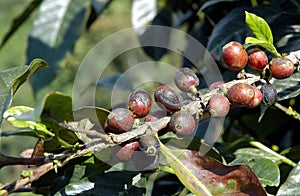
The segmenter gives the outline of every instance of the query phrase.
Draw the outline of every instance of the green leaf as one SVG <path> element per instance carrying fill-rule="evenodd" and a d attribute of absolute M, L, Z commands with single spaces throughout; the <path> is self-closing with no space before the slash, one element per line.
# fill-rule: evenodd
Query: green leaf
<path fill-rule="evenodd" d="M 258 39 L 253 37 L 246 37 L 245 42 L 245 44 L 252 45 L 256 45 L 260 46 L 264 48 L 270 52 L 275 56 L 280 56 L 280 55 L 277 51 L 274 45 L 271 43 L 267 41 Z"/>
<path fill-rule="evenodd" d="M 252 13 L 245 11 L 246 19 L 245 18 L 246 23 L 253 33 L 257 39 L 273 44 L 273 36 L 270 28 L 267 22 L 262 18 Z"/>
<path fill-rule="evenodd" d="M 10 28 L 5 34 L 0 44 L 0 50 L 5 44 L 19 28 L 24 22 L 28 21 L 28 19 L 31 14 L 40 4 L 43 0 L 33 0 L 23 9 L 22 13 L 21 13 L 13 19 L 13 23 L 12 21 Z"/>
<path fill-rule="evenodd" d="M 27 59 L 31 59 L 37 56 L 46 60 L 50 66 L 47 71 L 43 71 L 34 76 L 33 80 L 31 80 L 34 92 L 36 92 L 48 84 L 55 76 L 58 70 L 59 64 L 66 54 L 71 52 L 81 32 L 86 10 L 87 1 L 77 0 L 66 0 L 62 1 L 56 0 L 44 0 L 40 6 L 39 11 L 33 23 L 33 27 L 28 40 Z"/>
<path fill-rule="evenodd" d="M 299 177 L 300 179 L 300 162 L 298 162 L 297 166 L 291 171 L 286 181 L 282 184 L 277 193 L 276 196 L 287 196 L 298 195 L 299 191 L 300 183 Z"/>
<path fill-rule="evenodd" d="M 258 179 L 248 166 L 242 165 L 227 166 L 212 158 L 197 151 L 185 150 L 171 150 L 162 144 L 161 145 L 161 152 L 166 156 L 168 163 L 184 186 L 185 186 L 193 193 L 197 195 L 234 195 L 238 194 L 261 195 L 266 195 L 265 191 L 261 186 Z"/>
<path fill-rule="evenodd" d="M 30 64 L 29 66 L 21 66 L 8 69 L 0 72 L 0 125 L 1 125 L 3 114 L 11 104 L 13 95 L 15 94 L 17 90 L 28 78 L 34 74 L 39 70 L 47 66 L 46 62 L 40 59 L 34 59 Z"/>
<path fill-rule="evenodd" d="M 50 138 L 55 135 L 53 133 L 49 131 L 45 125 L 41 123 L 32 121 L 28 121 L 18 120 L 17 117 L 27 112 L 33 111 L 34 109 L 29 107 L 23 106 L 17 106 L 10 108 L 5 112 L 3 116 L 7 119 L 7 121 L 11 123 L 14 127 L 19 128 L 25 129 L 26 128 L 32 129 L 35 134 L 40 138 L 46 140 Z"/>
<path fill-rule="evenodd" d="M 29 113 L 25 114 L 24 118 L 30 119 L 37 122 L 40 122 L 46 125 L 48 129 L 52 131 L 56 135 L 50 140 L 45 142 L 45 152 L 51 152 L 58 149 L 61 146 L 70 147 L 78 141 L 78 138 L 74 132 L 65 129 L 58 125 L 58 122 L 54 121 L 64 122 L 73 121 L 72 105 L 72 101 L 71 97 L 62 94 L 58 92 L 52 92 L 47 94 L 41 102 L 37 106 L 34 112 Z"/>
<path fill-rule="evenodd" d="M 279 159 L 268 153 L 258 149 L 250 148 L 241 148 L 243 149 L 239 149 L 235 152 L 236 158 L 229 164 L 233 165 L 236 164 L 240 164 L 242 163 L 248 165 L 253 171 L 257 176 L 263 186 L 278 186 L 280 182 L 280 173 L 279 168 L 277 164 L 279 161 Z"/>
<path fill-rule="evenodd" d="M 276 89 L 278 94 L 277 95 L 277 100 L 279 101 L 293 98 L 297 97 L 300 93 L 300 72 L 297 72 L 293 74 L 288 78 L 280 80 L 274 80 L 273 85 Z"/>

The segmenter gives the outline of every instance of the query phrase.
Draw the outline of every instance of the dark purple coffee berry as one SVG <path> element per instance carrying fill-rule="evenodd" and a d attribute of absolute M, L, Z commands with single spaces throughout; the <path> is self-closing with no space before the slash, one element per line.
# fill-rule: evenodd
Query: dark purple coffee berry
<path fill-rule="evenodd" d="M 144 90 L 141 89 L 131 92 L 128 98 L 128 109 L 132 111 L 134 115 L 138 118 L 142 118 L 146 116 L 149 112 L 151 108 L 152 104 L 152 100 L 150 94 Z"/>
<path fill-rule="evenodd" d="M 227 115 L 230 109 L 230 104 L 228 99 L 223 95 L 219 94 L 216 94 L 212 96 L 209 102 L 208 110 L 209 110 L 211 117 L 219 118 L 224 117 Z"/>
<path fill-rule="evenodd" d="M 159 142 L 155 135 L 143 135 L 139 140 L 140 145 L 140 149 L 144 152 L 149 156 L 154 156 L 159 153 L 160 146 Z"/>
<path fill-rule="evenodd" d="M 287 78 L 293 74 L 294 70 L 294 66 L 291 60 L 288 59 L 283 57 L 279 57 L 272 59 L 269 65 L 269 68 L 271 76 L 277 79 L 283 79 Z"/>
<path fill-rule="evenodd" d="M 173 114 L 172 115 L 171 117 L 169 126 L 171 131 L 180 136 L 185 136 L 189 135 L 193 133 L 195 128 L 195 121 L 192 115 L 187 111 L 178 111 Z"/>
<path fill-rule="evenodd" d="M 264 104 L 267 105 L 272 105 L 276 102 L 277 98 L 277 92 L 275 88 L 274 88 L 272 84 L 265 84 L 263 85 L 262 85 L 261 89 L 260 89 L 262 93 L 263 99 Z"/>
<path fill-rule="evenodd" d="M 249 108 L 253 108 L 259 106 L 261 104 L 262 100 L 262 94 L 260 90 L 255 86 L 252 86 L 253 89 L 255 93 L 254 97 L 248 105 Z"/>
<path fill-rule="evenodd" d="M 192 91 L 194 92 L 198 90 L 196 88 L 199 84 L 199 79 L 194 72 L 194 71 L 189 68 L 181 68 L 177 70 L 175 74 L 174 79 L 176 85 L 180 90 L 184 92 L 188 92 Z"/>
<path fill-rule="evenodd" d="M 157 102 L 163 105 L 167 111 L 172 112 L 180 110 L 181 106 L 180 102 L 180 98 L 176 93 L 170 86 L 166 85 L 161 85 L 163 86 L 159 86 L 155 91 L 154 97 L 156 102 Z"/>
<path fill-rule="evenodd" d="M 246 51 L 243 46 L 239 43 L 235 41 L 234 41 L 227 43 L 222 49 L 222 57 L 223 61 L 230 71 L 239 71 L 243 69 L 246 65 L 248 61 L 248 55 Z"/>
<path fill-rule="evenodd" d="M 135 140 L 136 141 L 125 142 L 127 143 L 122 144 L 119 146 L 115 146 L 114 151 L 114 155 L 118 161 L 122 162 L 126 162 L 131 160 L 135 152 L 138 148 L 139 146 L 139 142 Z"/>
<path fill-rule="evenodd" d="M 234 84 L 228 91 L 227 96 L 229 100 L 232 104 L 234 104 L 242 106 L 247 106 L 251 101 L 254 97 L 255 93 L 251 85 L 243 83 L 236 83 L 238 84 Z"/>
<path fill-rule="evenodd" d="M 107 124 L 110 129 L 115 133 L 120 133 L 130 131 L 134 123 L 134 117 L 133 113 L 129 110 L 125 108 L 118 108 L 111 111 L 107 118 Z"/>
<path fill-rule="evenodd" d="M 248 64 L 251 69 L 256 70 L 260 72 L 264 70 L 268 63 L 268 58 L 265 52 L 262 50 L 258 48 L 254 48 L 248 51 L 248 53 L 249 61 L 248 59 Z"/>

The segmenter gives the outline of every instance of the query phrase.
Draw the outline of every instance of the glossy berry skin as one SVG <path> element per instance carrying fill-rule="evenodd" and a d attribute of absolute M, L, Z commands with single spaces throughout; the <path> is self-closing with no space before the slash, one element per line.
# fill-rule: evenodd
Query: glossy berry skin
<path fill-rule="evenodd" d="M 121 146 L 115 146 L 114 151 L 114 155 L 118 161 L 122 162 L 126 162 L 131 160 L 133 156 L 135 151 L 139 148 L 139 142 L 137 141 L 131 141 L 126 143 L 119 145 Z"/>
<path fill-rule="evenodd" d="M 133 125 L 134 121 L 134 117 L 133 113 L 129 110 L 125 108 L 119 108 L 112 110 L 108 116 L 106 121 L 109 128 L 113 133 L 120 133 L 130 131 Z"/>
<path fill-rule="evenodd" d="M 263 101 L 265 105 L 272 105 L 276 102 L 277 98 L 277 91 L 273 86 L 272 84 L 265 84 L 263 85 L 262 85 L 261 89 L 260 89 L 262 93 Z"/>
<path fill-rule="evenodd" d="M 293 74 L 294 70 L 294 66 L 291 60 L 288 59 L 283 57 L 279 57 L 272 59 L 269 65 L 269 68 L 271 76 L 277 79 L 283 79 L 287 78 Z"/>
<path fill-rule="evenodd" d="M 189 112 L 185 111 L 178 111 L 173 114 L 172 115 L 171 117 L 169 126 L 171 131 L 173 131 L 176 135 L 181 136 L 185 136 L 189 135 L 193 133 L 195 128 L 195 121 L 193 117 Z"/>
<path fill-rule="evenodd" d="M 262 94 L 260 90 L 255 86 L 252 86 L 253 89 L 255 94 L 254 97 L 248 105 L 249 108 L 253 108 L 259 106 L 261 104 L 262 100 Z"/>
<path fill-rule="evenodd" d="M 180 102 L 180 98 L 176 93 L 170 86 L 166 85 L 161 85 L 163 86 L 159 86 L 155 91 L 154 95 L 155 101 L 163 105 L 168 112 L 172 112 L 180 110 L 181 106 Z"/>
<path fill-rule="evenodd" d="M 268 58 L 265 52 L 262 50 L 258 48 L 254 48 L 248 51 L 248 64 L 251 69 L 255 70 L 260 72 L 264 70 L 268 63 Z"/>
<path fill-rule="evenodd" d="M 248 61 L 248 55 L 246 51 L 243 46 L 239 43 L 235 41 L 234 41 L 227 43 L 222 49 L 222 57 L 223 61 L 230 71 L 239 71 L 243 69 L 246 65 Z"/>
<path fill-rule="evenodd" d="M 228 113 L 230 109 L 230 105 L 229 101 L 224 95 L 218 94 L 214 94 L 211 98 L 209 102 L 208 109 L 210 113 L 211 117 L 218 118 L 225 117 Z"/>
<path fill-rule="evenodd" d="M 181 68 L 177 70 L 175 74 L 174 79 L 176 85 L 181 91 L 185 92 L 189 92 L 193 89 L 197 90 L 196 89 L 196 88 L 199 84 L 199 79 L 194 72 L 194 71 L 189 68 Z"/>
<path fill-rule="evenodd" d="M 148 155 L 151 156 L 156 156 L 154 155 L 158 154 L 160 147 L 159 142 L 155 135 L 143 135 L 139 140 L 140 146 L 139 148 Z"/>
<path fill-rule="evenodd" d="M 131 92 L 128 98 L 128 109 L 133 112 L 134 115 L 138 118 L 142 118 L 146 116 L 149 112 L 151 108 L 152 104 L 152 100 L 150 94 L 144 90 L 141 89 Z"/>
<path fill-rule="evenodd" d="M 227 96 L 229 100 L 232 104 L 235 104 L 241 106 L 247 106 L 251 101 L 254 97 L 255 93 L 251 85 L 243 83 L 236 83 L 238 84 L 234 84 L 228 91 Z"/>

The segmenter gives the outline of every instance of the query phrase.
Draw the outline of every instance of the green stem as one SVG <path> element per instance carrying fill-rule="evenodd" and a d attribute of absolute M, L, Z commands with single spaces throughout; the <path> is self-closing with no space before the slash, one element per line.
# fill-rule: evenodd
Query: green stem
<path fill-rule="evenodd" d="M 257 148 L 265 151 L 273 155 L 279 159 L 283 162 L 293 167 L 295 167 L 297 164 L 291 160 L 275 152 L 266 146 L 259 142 L 255 141 L 250 141 L 249 143 L 253 146 Z"/>
<path fill-rule="evenodd" d="M 258 5 L 257 0 L 251 0 L 252 7 L 256 7 Z"/>
<path fill-rule="evenodd" d="M 288 108 L 284 106 L 277 102 L 276 102 L 274 106 L 281 110 L 286 114 L 294 118 L 295 119 L 300 121 L 300 114 L 296 111 L 290 106 Z"/>

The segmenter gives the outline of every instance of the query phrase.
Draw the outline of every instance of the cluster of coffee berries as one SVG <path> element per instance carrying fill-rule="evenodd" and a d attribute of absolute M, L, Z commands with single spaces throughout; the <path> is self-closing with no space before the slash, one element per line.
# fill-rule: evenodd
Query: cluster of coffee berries
<path fill-rule="evenodd" d="M 239 71 L 243 69 L 248 64 L 250 68 L 256 71 L 261 72 L 267 69 L 272 77 L 279 79 L 283 79 L 287 78 L 293 74 L 294 70 L 294 66 L 291 60 L 287 58 L 283 57 L 276 57 L 271 60 L 268 65 L 268 58 L 265 52 L 258 48 L 253 48 L 247 52 L 241 44 L 235 41 L 232 41 L 223 46 L 222 53 L 222 58 L 224 63 L 228 68 L 230 70 L 235 71 Z"/>
<path fill-rule="evenodd" d="M 195 131 L 196 122 L 193 116 L 188 111 L 182 110 L 182 96 L 174 90 L 170 85 L 161 85 L 156 88 L 152 99 L 149 93 L 142 89 L 138 89 L 131 92 L 128 97 L 127 104 L 127 108 L 118 108 L 111 111 L 106 120 L 104 129 L 106 133 L 120 134 L 131 131 L 135 128 L 142 124 L 151 122 L 166 116 L 171 117 L 168 126 L 158 132 L 159 136 L 168 132 L 173 132 L 179 137 L 183 137 L 191 134 Z M 147 134 L 138 139 L 126 142 L 115 147 L 113 152 L 114 158 L 121 162 L 126 162 L 132 159 L 137 151 L 143 152 L 149 157 L 153 156 L 153 157 L 157 156 L 160 148 L 158 138 L 153 134 Z M 174 80 L 177 87 L 183 92 L 196 92 L 199 84 L 199 80 L 195 73 L 190 68 L 181 68 L 175 73 Z M 152 101 L 153 99 L 162 110 L 152 111 Z"/>

